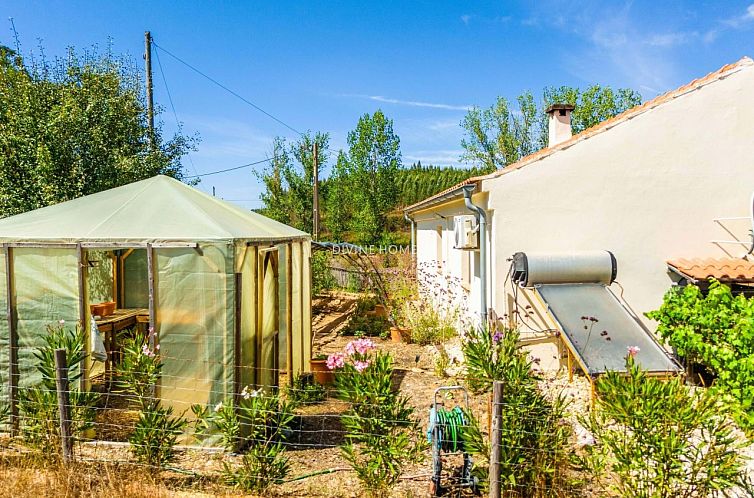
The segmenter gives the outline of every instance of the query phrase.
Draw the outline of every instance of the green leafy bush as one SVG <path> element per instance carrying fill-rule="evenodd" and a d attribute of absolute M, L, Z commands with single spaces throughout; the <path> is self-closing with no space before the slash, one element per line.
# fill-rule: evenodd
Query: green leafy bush
<path fill-rule="evenodd" d="M 193 404 L 191 408 L 196 418 L 195 434 L 200 440 L 214 433 L 220 433 L 223 445 L 228 451 L 238 451 L 260 444 L 266 444 L 284 440 L 295 418 L 294 411 L 296 403 L 291 400 L 283 400 L 276 394 L 267 394 L 262 389 L 254 390 L 245 387 L 237 404 L 231 400 L 219 403 L 212 408 Z"/>
<path fill-rule="evenodd" d="M 137 460 L 148 465 L 161 467 L 171 462 L 175 458 L 174 449 L 178 438 L 182 433 L 186 425 L 186 420 L 182 417 L 173 417 L 173 407 L 163 407 L 158 404 L 139 412 L 139 418 L 129 439 L 131 450 Z"/>
<path fill-rule="evenodd" d="M 344 335 L 350 335 L 376 337 L 386 337 L 390 326 L 388 320 L 384 317 L 369 313 L 374 310 L 379 301 L 375 296 L 364 296 L 357 300 L 356 307 L 350 318 L 348 323 L 343 332 Z"/>
<path fill-rule="evenodd" d="M 77 387 L 81 376 L 81 363 L 87 358 L 84 351 L 85 331 L 77 326 L 75 330 L 67 330 L 62 320 L 58 325 L 47 325 L 47 334 L 44 338 L 45 345 L 37 349 L 33 356 L 38 360 L 37 369 L 43 378 L 40 382 L 28 388 L 19 391 L 19 407 L 21 436 L 26 444 L 37 449 L 42 456 L 48 458 L 57 458 L 60 454 L 59 418 L 54 357 L 55 350 L 61 348 L 65 349 L 70 385 L 71 422 L 72 433 L 76 436 L 92 428 L 95 415 L 95 407 L 100 395 L 92 392 L 82 391 Z"/>
<path fill-rule="evenodd" d="M 140 408 L 139 419 L 129 439 L 130 449 L 138 461 L 149 465 L 162 467 L 175 459 L 174 448 L 187 423 L 186 418 L 173 416 L 173 407 L 162 407 L 160 399 L 154 396 L 154 389 L 163 366 L 158 345 L 150 348 L 150 341 L 155 339 L 152 331 L 148 337 L 136 334 L 123 342 L 123 359 L 117 370 L 118 384 L 122 392 L 132 395 Z"/>
<path fill-rule="evenodd" d="M 573 489 L 568 475 L 571 469 L 569 441 L 571 430 L 563 419 L 567 404 L 562 396 L 550 400 L 539 391 L 536 377 L 531 374 L 531 363 L 526 352 L 518 346 L 519 332 L 514 329 L 496 331 L 492 334 L 485 329 L 471 331 L 466 337 L 463 348 L 467 364 L 467 386 L 477 392 L 490 392 L 494 380 L 504 382 L 502 407 L 501 460 L 501 489 L 512 496 L 545 497 L 567 494 Z M 472 471 L 484 482 L 488 482 L 489 443 L 485 439 L 477 421 L 471 416 L 471 424 L 462 434 L 467 448 L 475 457 L 475 467 Z"/>
<path fill-rule="evenodd" d="M 337 282 L 329 266 L 329 252 L 318 251 L 313 253 L 311 258 L 312 280 L 312 296 L 320 295 L 323 291 L 335 288 L 337 286 Z"/>
<path fill-rule="evenodd" d="M 688 361 L 702 364 L 716 377 L 713 385 L 724 397 L 733 409 L 735 419 L 744 429 L 754 430 L 754 299 L 740 295 L 734 296 L 729 287 L 716 281 L 711 281 L 706 297 L 697 286 L 676 287 L 667 292 L 662 305 L 658 310 L 647 313 L 648 317 L 658 322 L 657 333 L 682 357 Z"/>
<path fill-rule="evenodd" d="M 237 467 L 223 461 L 223 475 L 227 483 L 248 492 L 262 493 L 272 485 L 281 483 L 289 473 L 290 467 L 283 444 L 295 418 L 294 411 L 296 404 L 290 400 L 283 400 L 276 394 L 266 394 L 262 389 L 254 390 L 245 387 L 242 392 L 240 401 L 236 404 L 231 401 L 218 404 L 212 409 L 198 405 L 191 406 L 197 418 L 197 436 L 201 438 L 213 432 L 220 432 L 223 444 L 229 451 L 247 450 L 242 459 L 241 465 Z"/>
<path fill-rule="evenodd" d="M 421 300 L 417 302 L 406 304 L 407 311 L 406 316 L 410 325 L 411 331 L 411 342 L 423 345 L 440 344 L 448 340 L 457 335 L 456 326 L 457 313 L 453 311 L 451 312 L 441 312 L 429 302 L 425 300 Z"/>
<path fill-rule="evenodd" d="M 476 393 L 491 392 L 494 380 L 504 380 L 506 375 L 506 368 L 511 363 L 515 363 L 515 371 L 507 372 L 512 378 L 522 378 L 528 375 L 529 366 L 524 358 L 519 358 L 516 342 L 511 339 L 519 334 L 513 330 L 499 331 L 490 331 L 484 328 L 472 328 L 464 338 L 462 345 L 466 368 L 466 386 Z M 509 340 L 501 340 L 506 336 Z"/>
<path fill-rule="evenodd" d="M 285 448 L 281 442 L 274 443 L 270 442 L 265 444 L 252 446 L 248 452 L 242 456 L 241 465 L 237 468 L 223 461 L 223 476 L 226 482 L 230 485 L 248 492 L 263 493 L 275 484 L 282 484 L 290 472 L 290 462 L 285 453 Z"/>
<path fill-rule="evenodd" d="M 313 374 L 309 373 L 294 376 L 293 384 L 287 388 L 287 398 L 296 404 L 311 404 L 320 403 L 325 400 L 327 393 L 326 388 L 314 380 Z"/>
<path fill-rule="evenodd" d="M 346 442 L 342 448 L 343 456 L 351 465 L 368 493 L 375 495 L 385 494 L 397 481 L 406 465 L 420 461 L 427 442 L 421 438 L 419 426 L 408 398 L 393 390 L 392 379 L 393 368 L 391 355 L 381 353 L 371 354 L 375 346 L 370 341 L 363 339 L 347 345 L 345 354 L 332 355 L 328 362 L 339 370 L 336 376 L 336 390 L 338 398 L 349 403 L 351 407 L 341 418 L 346 434 Z"/>
<path fill-rule="evenodd" d="M 615 493 L 622 497 L 653 498 L 666 498 L 684 496 L 729 496 L 732 487 L 740 483 L 745 466 L 737 451 L 742 445 L 738 443 L 733 431 L 734 427 L 713 391 L 700 389 L 692 391 L 683 385 L 682 379 L 677 377 L 667 381 L 648 376 L 628 356 L 628 375 L 611 371 L 596 381 L 596 409 L 581 422 L 592 432 L 598 444 L 587 447 L 581 461 L 591 489 Z"/>

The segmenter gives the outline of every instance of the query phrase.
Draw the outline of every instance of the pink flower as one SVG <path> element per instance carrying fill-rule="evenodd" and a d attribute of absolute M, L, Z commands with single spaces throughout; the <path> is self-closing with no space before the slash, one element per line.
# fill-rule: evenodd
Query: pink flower
<path fill-rule="evenodd" d="M 373 341 L 369 339 L 362 338 L 355 341 L 353 341 L 353 346 L 359 354 L 363 355 L 374 349 L 376 347 Z"/>
<path fill-rule="evenodd" d="M 354 362 L 354 367 L 358 372 L 362 372 L 370 365 L 370 361 L 360 361 L 360 360 Z"/>
<path fill-rule="evenodd" d="M 154 358 L 155 357 L 155 353 L 147 346 L 149 345 L 144 344 L 142 347 L 142 354 L 150 358 Z"/>
<path fill-rule="evenodd" d="M 355 354 L 355 350 L 354 341 L 350 341 L 345 347 L 345 351 L 348 356 L 353 356 L 351 355 Z"/>
<path fill-rule="evenodd" d="M 640 349 L 638 346 L 630 346 L 626 349 L 628 350 L 628 355 L 632 357 L 637 357 L 635 356 L 639 353 Z"/>
<path fill-rule="evenodd" d="M 345 354 L 338 352 L 332 354 L 328 356 L 326 364 L 327 368 L 331 370 L 345 367 Z"/>

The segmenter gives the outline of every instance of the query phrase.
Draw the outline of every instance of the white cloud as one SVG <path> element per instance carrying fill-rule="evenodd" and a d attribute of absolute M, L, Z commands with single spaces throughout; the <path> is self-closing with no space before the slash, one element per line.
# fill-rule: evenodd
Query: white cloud
<path fill-rule="evenodd" d="M 673 32 L 669 33 L 649 35 L 645 42 L 648 45 L 656 47 L 670 47 L 684 44 L 688 42 L 692 39 L 698 36 L 698 32 Z"/>
<path fill-rule="evenodd" d="M 455 105 L 443 103 L 435 103 L 419 101 L 405 100 L 398 99 L 375 95 L 360 95 L 344 95 L 346 96 L 364 98 L 378 102 L 405 106 L 429 108 L 438 109 L 458 111 L 466 111 L 472 107 L 468 105 Z"/>
<path fill-rule="evenodd" d="M 472 16 L 468 14 L 463 14 L 465 15 L 460 16 L 460 20 L 466 25 L 468 26 L 470 21 L 472 18 Z"/>
<path fill-rule="evenodd" d="M 713 42 L 717 39 L 719 35 L 728 30 L 733 29 L 735 30 L 742 29 L 751 25 L 754 20 L 754 4 L 750 4 L 742 14 L 736 15 L 729 18 L 718 21 L 717 25 L 706 32 L 703 37 L 703 41 L 708 44 Z"/>

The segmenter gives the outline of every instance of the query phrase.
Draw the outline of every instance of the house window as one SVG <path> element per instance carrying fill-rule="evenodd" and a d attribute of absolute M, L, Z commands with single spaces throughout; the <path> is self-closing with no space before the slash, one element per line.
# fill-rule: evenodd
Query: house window
<path fill-rule="evenodd" d="M 442 226 L 437 226 L 436 231 L 436 255 L 437 265 L 438 271 L 442 272 L 443 266 L 443 230 Z"/>

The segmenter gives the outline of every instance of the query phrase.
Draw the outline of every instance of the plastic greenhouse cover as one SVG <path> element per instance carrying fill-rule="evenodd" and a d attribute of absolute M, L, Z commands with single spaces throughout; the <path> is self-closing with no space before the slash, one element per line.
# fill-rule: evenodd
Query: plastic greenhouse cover
<path fill-rule="evenodd" d="M 17 321 L 16 325 L 18 336 L 19 386 L 23 387 L 35 384 L 42 379 L 36 368 L 38 361 L 34 356 L 35 350 L 45 344 L 44 338 L 48 326 L 64 319 L 66 328 L 74 328 L 79 320 L 78 299 L 78 258 L 75 250 L 38 248 L 14 248 L 13 253 L 13 275 Z"/>
<path fill-rule="evenodd" d="M 116 241 L 120 243 L 138 243 L 182 241 L 190 242 L 244 239 L 262 241 L 298 238 L 309 239 L 308 234 L 253 212 L 206 194 L 179 181 L 165 176 L 157 176 L 152 178 L 6 218 L 0 220 L 0 242 L 25 242 L 66 243 Z"/>
<path fill-rule="evenodd" d="M 233 258 L 227 245 L 203 246 L 202 255 L 190 248 L 156 249 L 156 307 L 159 343 L 164 365 L 161 375 L 160 396 L 179 413 L 189 410 L 192 404 L 212 405 L 225 400 L 233 393 L 234 357 L 234 301 Z"/>

